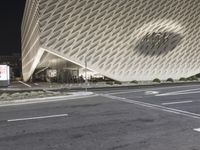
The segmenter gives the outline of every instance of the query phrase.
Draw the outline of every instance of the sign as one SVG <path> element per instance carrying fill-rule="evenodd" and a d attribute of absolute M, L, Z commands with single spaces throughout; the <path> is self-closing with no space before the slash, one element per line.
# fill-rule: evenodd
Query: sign
<path fill-rule="evenodd" d="M 5 65 L 0 65 L 0 81 L 9 81 L 10 79 L 10 71 L 9 66 Z"/>
<path fill-rule="evenodd" d="M 53 78 L 57 76 L 57 70 L 52 69 L 50 70 L 51 69 L 47 70 L 47 76 L 51 78 Z"/>

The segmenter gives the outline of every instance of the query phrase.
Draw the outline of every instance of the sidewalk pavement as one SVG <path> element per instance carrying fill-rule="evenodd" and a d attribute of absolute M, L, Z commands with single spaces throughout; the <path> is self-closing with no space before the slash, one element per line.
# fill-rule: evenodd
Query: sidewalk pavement
<path fill-rule="evenodd" d="M 155 82 L 150 81 L 146 81 L 135 83 L 128 83 L 116 84 L 110 85 L 105 83 L 107 82 L 89 83 L 88 84 L 82 83 L 76 83 L 72 84 L 68 83 L 49 83 L 45 82 L 31 83 L 27 83 L 23 84 L 19 82 L 15 81 L 16 82 L 11 82 L 11 85 L 8 87 L 0 87 L 0 91 L 22 91 L 41 90 L 47 90 L 66 89 L 82 89 L 84 90 L 86 88 L 90 89 L 91 88 L 97 88 L 116 87 L 125 87 L 130 86 L 134 87 L 145 86 L 155 86 L 174 85 L 191 84 L 200 83 L 200 81 L 189 81 L 185 82 L 175 81 L 174 83 L 168 82 L 157 83 Z M 27 84 L 28 86 L 24 85 Z"/>
<path fill-rule="evenodd" d="M 10 86 L 5 88 L 0 88 L 0 93 L 5 92 L 16 92 L 40 90 L 49 91 L 64 90 L 68 91 L 71 90 L 75 89 L 74 90 L 78 89 L 79 90 L 85 90 L 86 88 L 90 89 L 101 88 L 110 88 L 131 87 L 140 88 L 138 87 L 159 86 L 181 85 L 188 84 L 200 84 L 200 82 L 198 81 L 182 82 L 178 81 L 173 83 L 169 82 L 157 83 L 149 81 L 144 81 L 146 82 L 139 82 L 138 84 L 134 83 L 128 83 L 116 84 L 110 85 L 105 83 L 107 82 L 93 83 L 89 83 L 87 84 L 83 83 L 77 84 L 79 83 L 74 84 L 52 83 L 43 82 L 37 83 L 26 83 L 30 86 L 28 87 L 18 82 L 12 82 Z"/>
<path fill-rule="evenodd" d="M 37 98 L 23 99 L 7 101 L 0 101 L 0 107 L 10 106 L 23 105 L 29 104 L 44 103 L 60 101 L 65 101 L 75 99 L 79 99 L 95 96 L 97 95 L 92 92 L 69 92 L 68 95 L 56 96 L 49 97 Z"/>
<path fill-rule="evenodd" d="M 155 85 L 158 83 L 142 83 L 138 84 L 130 83 L 117 84 L 111 85 L 105 83 L 107 82 L 93 83 L 87 83 L 89 84 L 81 83 L 70 84 L 62 83 L 49 83 L 45 82 L 35 83 L 25 83 L 29 85 L 27 86 L 18 82 L 12 82 L 10 86 L 8 87 L 4 87 L 0 88 L 0 92 L 12 92 L 28 91 L 39 90 L 43 90 L 47 91 L 50 90 L 52 91 L 65 89 L 67 90 L 76 89 L 80 89 L 85 90 L 87 88 L 89 89 L 94 88 L 98 88 L 115 87 L 133 86 L 144 85 Z"/>

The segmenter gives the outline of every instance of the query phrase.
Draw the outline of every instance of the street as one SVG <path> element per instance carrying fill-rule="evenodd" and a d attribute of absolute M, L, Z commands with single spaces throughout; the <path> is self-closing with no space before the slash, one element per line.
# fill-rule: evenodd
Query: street
<path fill-rule="evenodd" d="M 200 150 L 200 145 L 199 141 L 200 137 L 200 85 L 196 84 L 192 85 L 153 87 L 136 89 L 126 88 L 108 89 L 104 88 L 96 90 L 91 90 L 97 95 L 90 97 L 54 102 L 0 107 L 0 150 Z"/>

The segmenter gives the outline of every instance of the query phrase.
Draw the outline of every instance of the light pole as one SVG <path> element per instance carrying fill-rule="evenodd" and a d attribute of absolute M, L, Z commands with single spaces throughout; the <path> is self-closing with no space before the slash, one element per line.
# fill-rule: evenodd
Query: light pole
<path fill-rule="evenodd" d="M 87 56 L 85 56 L 85 90 L 87 93 Z"/>

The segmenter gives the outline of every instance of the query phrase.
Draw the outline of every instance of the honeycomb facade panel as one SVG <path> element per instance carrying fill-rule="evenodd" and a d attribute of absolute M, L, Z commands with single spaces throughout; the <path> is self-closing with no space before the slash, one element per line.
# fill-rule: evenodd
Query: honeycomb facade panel
<path fill-rule="evenodd" d="M 89 69 L 116 80 L 121 81 L 144 80 L 151 80 L 155 78 L 166 79 L 170 77 L 176 79 L 193 75 L 200 72 L 199 66 L 200 64 L 200 43 L 199 45 L 200 32 L 199 28 L 200 22 L 200 0 L 106 0 L 28 0 L 26 6 L 22 27 L 22 34 L 26 37 L 22 41 L 22 48 L 23 66 L 25 79 L 28 79 L 35 68 L 39 65 L 41 56 L 45 51 L 84 67 L 86 61 Z M 31 25 L 36 27 L 38 31 L 31 34 L 32 30 Z M 29 57 L 37 56 L 37 61 L 30 61 Z M 32 70 L 29 68 L 33 64 Z M 33 12 L 37 12 L 35 16 Z"/>
<path fill-rule="evenodd" d="M 22 71 L 24 80 L 26 81 L 30 78 L 37 66 L 41 57 L 43 56 L 44 51 L 41 46 L 40 41 L 40 36 L 39 17 L 40 19 L 39 10 L 39 0 L 33 0 L 35 1 L 29 0 L 27 0 L 26 3 L 21 29 L 22 49 Z"/>

